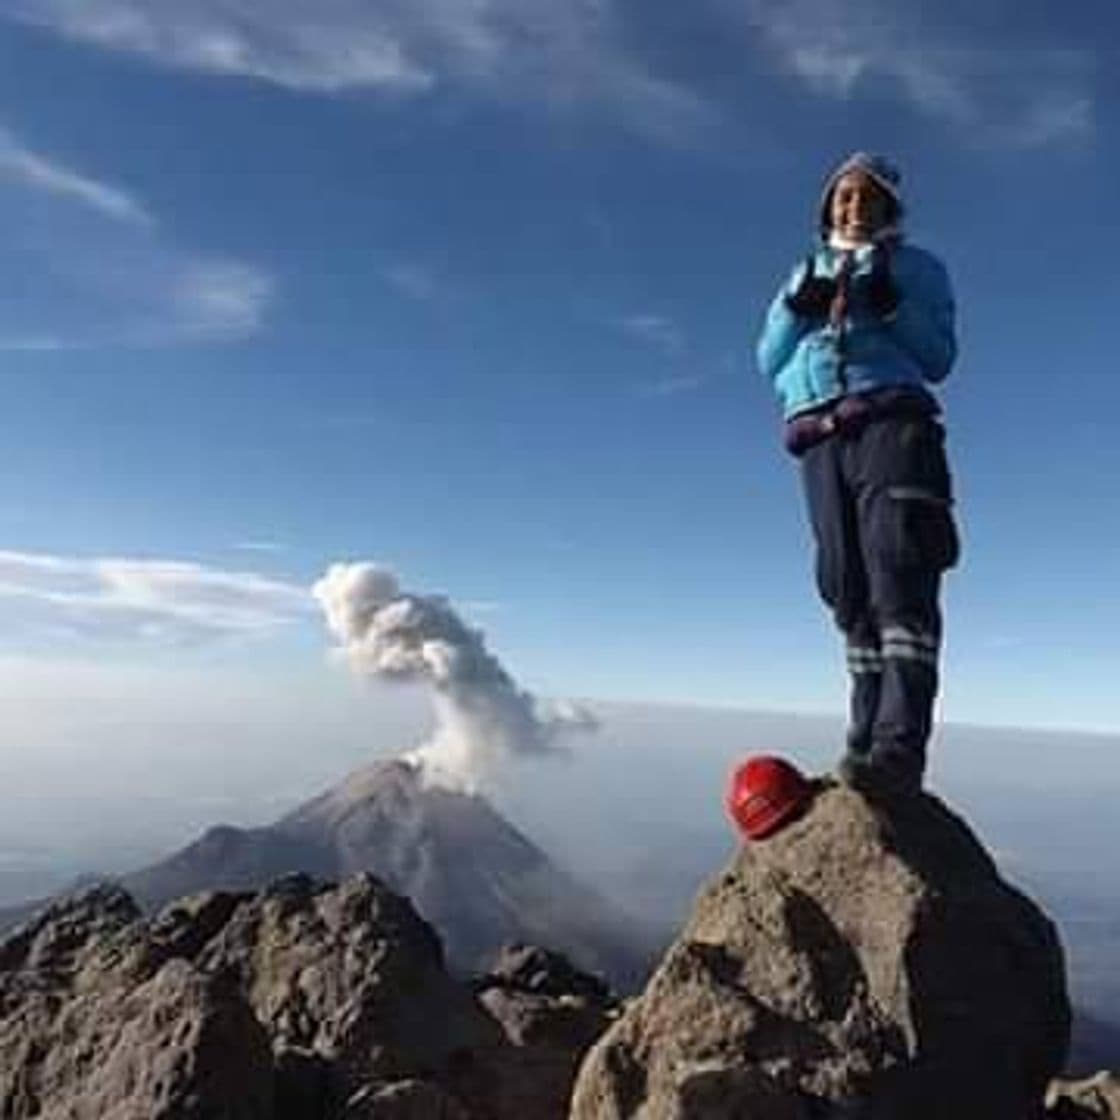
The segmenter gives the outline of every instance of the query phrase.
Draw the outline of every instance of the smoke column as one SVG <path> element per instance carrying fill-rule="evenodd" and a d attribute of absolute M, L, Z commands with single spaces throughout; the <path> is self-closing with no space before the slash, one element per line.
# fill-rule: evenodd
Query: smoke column
<path fill-rule="evenodd" d="M 558 751 L 557 738 L 567 731 L 593 728 L 594 718 L 573 704 L 546 706 L 521 689 L 485 645 L 482 634 L 466 625 L 443 596 L 403 592 L 393 571 L 370 563 L 335 563 L 311 590 L 325 613 L 327 624 L 356 671 L 374 678 L 424 682 L 430 686 L 436 717 L 435 733 L 412 754 L 428 782 L 474 791 L 499 769 L 503 761 L 513 756 L 540 756 Z"/>

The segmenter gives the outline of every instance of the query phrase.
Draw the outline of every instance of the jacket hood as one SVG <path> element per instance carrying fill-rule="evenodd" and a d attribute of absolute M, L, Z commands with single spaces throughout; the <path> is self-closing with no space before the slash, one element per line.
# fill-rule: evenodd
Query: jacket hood
<path fill-rule="evenodd" d="M 901 192 L 901 174 L 897 166 L 886 157 L 858 150 L 849 156 L 830 173 L 823 187 L 820 205 L 820 232 L 827 238 L 831 228 L 831 204 L 832 194 L 839 179 L 848 172 L 858 170 L 869 176 L 892 200 L 898 209 L 891 224 L 897 226 L 904 211 L 904 204 Z"/>

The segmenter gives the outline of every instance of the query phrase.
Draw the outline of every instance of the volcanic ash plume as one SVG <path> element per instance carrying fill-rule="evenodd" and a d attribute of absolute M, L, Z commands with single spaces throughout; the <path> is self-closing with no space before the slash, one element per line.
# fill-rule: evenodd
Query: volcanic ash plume
<path fill-rule="evenodd" d="M 370 563 L 333 564 L 313 588 L 313 594 L 325 612 L 327 623 L 355 670 L 376 678 L 426 682 L 431 687 L 437 725 L 433 736 L 412 754 L 429 781 L 473 791 L 509 757 L 540 755 L 556 751 L 558 735 L 570 730 L 587 729 L 595 724 L 590 714 L 568 702 L 548 708 L 520 688 L 485 646 L 482 633 L 467 626 L 444 597 L 403 592 L 393 572 Z"/>

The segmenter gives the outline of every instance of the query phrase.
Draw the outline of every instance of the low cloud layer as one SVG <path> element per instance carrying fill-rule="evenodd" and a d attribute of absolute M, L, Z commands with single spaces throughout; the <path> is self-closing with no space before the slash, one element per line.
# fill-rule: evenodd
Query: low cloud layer
<path fill-rule="evenodd" d="M 436 716 L 436 730 L 414 754 L 430 781 L 473 790 L 492 778 L 508 759 L 553 754 L 563 734 L 594 725 L 589 714 L 572 704 L 544 705 L 520 687 L 496 657 L 486 647 L 482 633 L 466 625 L 445 597 L 404 591 L 392 571 L 369 563 L 334 564 L 312 588 L 330 629 L 354 670 L 373 679 L 421 682 L 429 687 Z"/>
<path fill-rule="evenodd" d="M 36 553 L 0 551 L 0 617 L 9 636 L 25 633 L 108 642 L 174 644 L 269 633 L 308 617 L 314 606 L 305 588 L 250 572 L 218 569 L 187 562 L 122 558 L 79 558 Z"/>

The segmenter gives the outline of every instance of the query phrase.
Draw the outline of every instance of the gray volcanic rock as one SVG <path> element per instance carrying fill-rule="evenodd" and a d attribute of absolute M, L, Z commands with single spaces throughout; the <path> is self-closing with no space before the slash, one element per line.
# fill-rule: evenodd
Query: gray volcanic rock
<path fill-rule="evenodd" d="M 965 824 L 929 795 L 893 803 L 874 803 L 845 788 L 821 782 L 809 812 L 766 841 L 748 845 L 700 896 L 690 920 L 641 995 L 593 1048 L 579 1073 L 571 1110 L 572 1120 L 684 1120 L 806 1120 L 843 1106 L 860 1117 L 941 1120 L 948 1117 L 1018 1120 L 1040 1113 L 1047 1084 L 1066 1060 L 1070 1020 L 1062 954 L 1054 927 L 1035 905 L 1000 878 L 992 861 Z"/>
<path fill-rule="evenodd" d="M 230 977 L 245 995 L 276 1050 L 311 1052 L 330 1063 L 332 1095 L 341 1103 L 365 1087 L 425 1076 L 470 1099 L 476 1092 L 471 1065 L 504 1045 L 502 1034 L 471 998 L 470 993 L 446 973 L 439 939 L 406 900 L 365 874 L 334 887 L 318 884 L 305 875 L 292 875 L 241 901 L 200 949 L 195 961 L 205 973 Z M 154 922 L 154 930 L 180 923 L 175 907 Z M 188 923 L 207 909 L 196 905 Z"/>
<path fill-rule="evenodd" d="M 574 1079 L 582 1057 L 618 1014 L 619 1003 L 598 978 L 580 972 L 561 956 L 532 946 L 514 945 L 503 948 L 489 974 L 474 981 L 473 986 L 484 1009 L 499 1023 L 514 1049 L 510 1060 L 505 1064 L 500 1087 L 502 1114 L 526 1117 L 565 1117 Z"/>
<path fill-rule="evenodd" d="M 137 930 L 138 909 L 128 896 L 119 890 L 101 888 L 51 909 L 0 947 L 0 1114 L 11 1120 L 133 1120 L 137 1117 L 209 1120 L 270 1120 L 273 1113 L 273 1076 L 268 1040 L 239 991 L 221 977 L 204 974 L 182 958 L 168 958 Z"/>
<path fill-rule="evenodd" d="M 604 1024 L 614 1000 L 598 981 L 551 954 L 523 947 L 503 955 L 501 970 L 477 982 L 477 992 L 448 975 L 439 938 L 407 902 L 366 873 L 334 887 L 297 874 L 280 879 L 259 893 L 208 892 L 176 901 L 148 920 L 120 887 L 103 886 L 57 905 L 0 945 L 0 1115 L 7 1120 L 543 1120 L 564 1118 L 577 1061 Z"/>
<path fill-rule="evenodd" d="M 511 944 L 502 947 L 485 977 L 481 978 L 477 986 L 483 989 L 497 988 L 545 996 L 564 997 L 579 997 L 591 1004 L 613 1005 L 614 999 L 607 985 L 600 978 L 581 972 L 560 954 L 536 946 L 521 944 Z"/>
<path fill-rule="evenodd" d="M 201 889 L 250 890 L 293 870 L 336 881 L 367 870 L 412 901 L 422 916 L 439 930 L 452 965 L 463 973 L 481 971 L 504 942 L 529 942 L 560 950 L 583 968 L 609 976 L 614 984 L 628 988 L 643 980 L 653 959 L 636 925 L 593 891 L 576 882 L 491 807 L 484 797 L 423 784 L 418 768 L 401 759 L 369 765 L 268 827 L 246 830 L 220 826 L 164 861 L 122 878 L 121 882 L 147 909 Z"/>
<path fill-rule="evenodd" d="M 382 1087 L 372 1088 L 359 1094 L 348 1103 L 343 1120 L 471 1120 L 470 1115 L 455 1101 L 429 1082 L 407 1080 Z"/>

